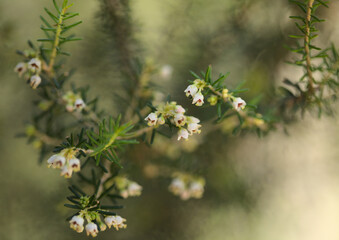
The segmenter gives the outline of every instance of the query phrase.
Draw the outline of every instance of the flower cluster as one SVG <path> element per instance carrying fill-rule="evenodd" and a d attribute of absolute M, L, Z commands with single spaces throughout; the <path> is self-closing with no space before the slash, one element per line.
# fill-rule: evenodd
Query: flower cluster
<path fill-rule="evenodd" d="M 183 200 L 187 200 L 191 198 L 195 198 L 198 199 L 202 197 L 204 191 L 205 181 L 203 178 L 191 176 L 191 175 L 183 173 L 175 173 L 173 177 L 172 181 L 169 187 L 169 191 L 178 196 Z"/>
<path fill-rule="evenodd" d="M 164 124 L 168 121 L 172 124 L 179 128 L 178 135 L 178 140 L 185 139 L 187 140 L 189 135 L 196 133 L 200 134 L 201 130 L 200 129 L 201 125 L 199 124 L 200 120 L 192 116 L 185 116 L 185 109 L 181 105 L 177 105 L 176 102 L 171 102 L 164 104 L 158 106 L 156 111 L 149 114 L 145 119 L 148 123 L 149 126 L 153 126 L 157 127 Z"/>
<path fill-rule="evenodd" d="M 137 183 L 128 179 L 125 177 L 115 177 L 114 180 L 114 182 L 118 191 L 119 191 L 119 194 L 124 198 L 139 196 L 141 195 L 142 190 L 142 186 L 141 186 Z"/>
<path fill-rule="evenodd" d="M 72 112 L 76 110 L 79 111 L 81 111 L 86 105 L 80 95 L 81 94 L 75 94 L 74 92 L 70 91 L 69 91 L 65 94 L 64 94 L 62 98 L 65 103 L 66 107 L 66 109 L 68 112 Z"/>
<path fill-rule="evenodd" d="M 223 88 L 222 90 L 218 91 L 214 89 L 211 85 L 207 84 L 204 80 L 199 79 L 195 79 L 197 80 L 194 80 L 193 84 L 189 85 L 184 92 L 185 92 L 187 97 L 188 97 L 192 96 L 193 102 L 192 100 L 192 104 L 195 104 L 197 106 L 202 106 L 204 103 L 204 94 L 202 93 L 205 88 L 208 88 L 209 91 L 212 91 L 213 95 L 212 93 L 207 100 L 210 104 L 212 106 L 216 105 L 220 99 L 231 104 L 235 110 L 239 111 L 244 109 L 246 105 L 245 101 L 239 97 L 235 97 L 227 88 Z"/>
<path fill-rule="evenodd" d="M 66 178 L 71 178 L 73 171 L 76 172 L 80 171 L 80 165 L 81 167 L 80 161 L 79 159 L 75 157 L 75 156 L 79 150 L 74 148 L 66 148 L 61 151 L 61 152 L 50 157 L 47 162 L 49 167 L 61 169 L 61 176 L 63 176 Z"/>
<path fill-rule="evenodd" d="M 127 220 L 118 215 L 114 216 L 106 216 L 104 219 L 104 223 L 101 219 L 100 215 L 96 212 L 92 211 L 82 210 L 79 215 L 77 215 L 73 216 L 71 220 L 69 221 L 70 225 L 70 228 L 74 230 L 79 233 L 83 232 L 85 228 L 87 236 L 92 235 L 90 236 L 95 237 L 98 235 L 99 231 L 104 231 L 107 229 L 107 225 L 110 229 L 113 226 L 117 231 L 121 228 L 126 228 L 127 226 L 125 223 L 126 221 Z M 85 219 L 86 219 L 88 223 L 87 223 L 85 227 L 84 227 Z"/>
<path fill-rule="evenodd" d="M 41 74 L 42 67 L 42 63 L 40 59 L 36 57 L 35 58 L 31 58 L 28 62 L 21 62 L 17 64 L 14 70 L 18 73 L 19 77 L 25 76 L 24 77 L 27 81 L 28 79 L 32 88 L 35 89 L 40 85 L 41 81 L 40 72 Z"/>

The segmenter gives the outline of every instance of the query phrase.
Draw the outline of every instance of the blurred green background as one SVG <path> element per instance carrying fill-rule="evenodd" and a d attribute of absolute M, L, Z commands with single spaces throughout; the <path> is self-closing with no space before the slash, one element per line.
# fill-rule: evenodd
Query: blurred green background
<path fill-rule="evenodd" d="M 99 234 L 98 239 L 105 239 L 192 240 L 300 240 L 339 239 L 339 134 L 338 119 L 324 117 L 320 120 L 307 115 L 304 119 L 289 126 L 289 136 L 279 130 L 260 140 L 253 134 L 236 137 L 227 137 L 217 132 L 205 136 L 205 146 L 189 156 L 191 160 L 199 162 L 207 182 L 205 196 L 200 200 L 181 201 L 166 190 L 170 179 L 145 178 L 142 170 L 134 169 L 130 177 L 144 186 L 143 196 L 122 201 L 126 208 L 119 213 L 128 220 L 128 229 L 117 232 L 111 230 Z M 170 65 L 174 70 L 171 79 L 160 78 L 152 79 L 194 115 L 198 112 L 184 96 L 183 91 L 189 78 L 189 70 L 205 70 L 208 64 L 212 64 L 215 73 L 231 71 L 229 86 L 234 86 L 238 81 L 246 80 L 251 91 L 245 96 L 250 98 L 262 93 L 264 102 L 270 102 L 272 88 L 278 86 L 285 76 L 296 81 L 301 74 L 300 70 L 285 64 L 285 60 L 293 57 L 282 45 L 294 43 L 286 35 L 295 33 L 294 24 L 288 17 L 296 11 L 286 0 L 161 0 L 131 1 L 133 19 L 137 24 L 136 40 L 140 40 L 144 57 L 157 66 Z M 45 7 L 51 7 L 50 0 L 0 0 L 0 152 L 0 182 L 1 186 L 0 205 L 0 240 L 35 239 L 84 239 L 85 235 L 75 233 L 64 219 L 72 212 L 62 207 L 68 194 L 65 180 L 43 165 L 38 165 L 38 152 L 23 139 L 14 137 L 24 130 L 24 124 L 29 121 L 33 111 L 32 100 L 36 99 L 35 93 L 13 72 L 13 68 L 20 59 L 14 52 L 18 49 L 27 49 L 26 39 L 34 40 L 42 36 L 39 17 Z M 113 114 L 118 112 L 120 103 L 113 97 L 121 83 L 114 60 L 114 52 L 110 52 L 109 36 L 102 31 L 99 0 L 75 0 L 75 11 L 80 12 L 83 23 L 77 28 L 77 35 L 82 36 L 84 41 L 69 44 L 68 49 L 73 55 L 67 59 L 69 67 L 76 67 L 77 71 L 73 79 L 80 86 L 91 84 L 93 97 L 99 93 L 101 105 L 106 111 Z M 329 9 L 321 9 L 320 14 L 328 21 L 319 26 L 322 33 L 316 43 L 323 47 L 333 42 L 339 47 L 339 1 L 331 1 Z M 149 149 L 141 147 L 131 154 L 136 162 L 148 159 Z M 211 112 L 199 113 L 202 119 Z"/>

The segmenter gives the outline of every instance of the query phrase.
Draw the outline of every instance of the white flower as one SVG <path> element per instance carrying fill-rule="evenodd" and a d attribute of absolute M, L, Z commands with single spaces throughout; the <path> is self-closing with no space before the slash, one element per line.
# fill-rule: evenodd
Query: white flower
<path fill-rule="evenodd" d="M 27 65 L 25 63 L 21 62 L 17 64 L 14 70 L 16 72 L 20 75 L 18 76 L 21 77 L 23 73 L 24 74 L 27 70 Z"/>
<path fill-rule="evenodd" d="M 177 113 L 181 113 L 181 114 L 185 113 L 185 109 L 180 105 L 177 105 L 175 108 L 175 112 Z"/>
<path fill-rule="evenodd" d="M 139 185 L 139 184 L 135 182 L 131 182 L 128 186 L 128 190 L 127 188 L 128 194 L 130 196 L 140 196 L 141 194 L 142 188 L 143 187 Z"/>
<path fill-rule="evenodd" d="M 179 127 L 185 125 L 185 122 L 186 118 L 183 114 L 179 113 L 177 114 L 175 114 L 174 117 L 174 121 L 177 127 Z"/>
<path fill-rule="evenodd" d="M 178 131 L 178 139 L 177 139 L 178 141 L 182 139 L 186 139 L 187 141 L 189 133 L 188 132 L 186 129 L 182 128 Z"/>
<path fill-rule="evenodd" d="M 195 198 L 201 198 L 203 194 L 204 190 L 204 187 L 202 183 L 195 181 L 197 182 L 192 182 L 190 185 L 189 189 L 190 193 L 191 196 Z"/>
<path fill-rule="evenodd" d="M 38 58 L 35 58 L 31 59 L 28 63 L 28 69 L 30 69 L 30 70 L 35 72 L 35 71 L 39 72 L 41 69 L 41 62 Z"/>
<path fill-rule="evenodd" d="M 98 233 L 98 229 L 96 224 L 92 222 L 88 223 L 86 226 L 86 230 L 87 236 L 91 235 L 92 237 L 96 237 Z"/>
<path fill-rule="evenodd" d="M 195 123 L 189 123 L 187 127 L 187 130 L 191 133 L 189 134 L 198 133 L 198 134 L 202 131 L 199 129 L 201 126 L 202 125 Z"/>
<path fill-rule="evenodd" d="M 75 172 L 81 171 L 80 170 L 80 160 L 76 158 L 73 158 L 69 160 L 69 167 Z"/>
<path fill-rule="evenodd" d="M 190 123 L 198 123 L 201 121 L 197 118 L 192 116 L 188 116 L 190 117 L 187 117 L 187 122 Z"/>
<path fill-rule="evenodd" d="M 128 226 L 123 222 L 126 222 L 126 219 L 122 218 L 122 217 L 118 215 L 116 216 L 107 216 L 104 220 L 108 227 L 110 228 L 112 226 L 117 230 L 119 230 L 119 228 L 125 228 Z"/>
<path fill-rule="evenodd" d="M 192 84 L 193 85 L 189 85 L 184 92 L 185 92 L 187 97 L 191 96 L 194 97 L 195 95 L 198 91 L 198 90 L 197 86 L 196 86 Z"/>
<path fill-rule="evenodd" d="M 175 194 L 176 195 L 177 195 L 184 191 L 185 189 L 185 184 L 183 180 L 179 178 L 174 178 L 171 183 L 169 187 L 169 190 Z"/>
<path fill-rule="evenodd" d="M 61 176 L 65 176 L 65 178 L 71 178 L 73 170 L 72 168 L 67 166 L 66 164 L 61 170 Z"/>
<path fill-rule="evenodd" d="M 74 215 L 70 221 L 69 220 L 70 226 L 70 228 L 78 232 L 79 233 L 81 233 L 84 229 L 84 225 L 83 227 L 84 221 L 84 219 L 78 215 L 75 216 Z"/>
<path fill-rule="evenodd" d="M 50 167 L 52 166 L 54 168 L 61 168 L 65 165 L 66 161 L 66 158 L 65 157 L 58 154 L 56 154 L 52 156 L 46 161 L 48 162 L 48 166 Z"/>
<path fill-rule="evenodd" d="M 235 110 L 239 111 L 245 108 L 246 104 L 246 102 L 242 99 L 239 97 L 234 99 L 232 104 Z"/>
<path fill-rule="evenodd" d="M 202 92 L 199 92 L 194 95 L 192 104 L 195 104 L 197 106 L 202 106 L 204 102 L 204 96 L 200 93 Z"/>
<path fill-rule="evenodd" d="M 41 79 L 39 75 L 33 75 L 30 79 L 30 84 L 33 89 L 35 89 L 40 85 L 41 81 Z"/>
<path fill-rule="evenodd" d="M 76 99 L 76 100 L 74 104 L 74 106 L 75 108 L 80 110 L 84 108 L 85 106 L 85 105 L 84 101 L 80 98 Z"/>
<path fill-rule="evenodd" d="M 147 122 L 148 120 L 148 125 L 151 126 L 155 126 L 157 122 L 157 114 L 153 113 L 150 113 L 145 119 Z"/>

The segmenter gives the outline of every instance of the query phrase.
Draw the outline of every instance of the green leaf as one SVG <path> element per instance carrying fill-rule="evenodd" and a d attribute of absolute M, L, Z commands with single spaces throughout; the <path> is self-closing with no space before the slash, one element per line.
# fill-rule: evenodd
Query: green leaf
<path fill-rule="evenodd" d="M 53 3 L 55 8 L 58 12 L 60 15 L 61 11 L 57 4 L 55 0 L 53 0 Z"/>
<path fill-rule="evenodd" d="M 70 204 L 64 204 L 64 206 L 69 208 L 76 209 L 83 209 L 79 206 Z"/>
<path fill-rule="evenodd" d="M 43 9 L 46 11 L 46 12 L 51 18 L 55 23 L 58 23 L 59 19 L 46 8 Z"/>
<path fill-rule="evenodd" d="M 304 38 L 306 36 L 302 35 L 287 35 L 291 38 L 300 39 L 300 38 Z"/>
<path fill-rule="evenodd" d="M 78 21 L 80 22 L 77 22 L 71 25 L 64 27 L 63 28 L 62 33 L 64 33 L 70 29 L 82 23 L 82 21 Z"/>
<path fill-rule="evenodd" d="M 197 79 L 201 79 L 199 78 L 201 77 L 192 71 L 190 71 L 191 75 Z"/>

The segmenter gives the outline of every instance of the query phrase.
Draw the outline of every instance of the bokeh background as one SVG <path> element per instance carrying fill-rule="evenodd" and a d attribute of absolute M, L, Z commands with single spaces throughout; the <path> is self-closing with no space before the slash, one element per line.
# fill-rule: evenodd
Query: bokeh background
<path fill-rule="evenodd" d="M 168 239 L 185 240 L 227 240 L 302 240 L 339 240 L 339 134 L 338 119 L 326 117 L 318 120 L 308 115 L 288 126 L 289 136 L 278 130 L 261 139 L 254 134 L 250 134 L 234 137 L 214 131 L 205 136 L 205 143 L 196 150 L 192 147 L 187 150 L 183 157 L 172 152 L 166 161 L 198 161 L 207 182 L 205 196 L 200 200 L 182 201 L 168 192 L 169 178 L 148 178 L 142 169 L 134 169 L 131 178 L 141 183 L 144 188 L 143 196 L 124 201 L 125 208 L 120 214 L 128 219 L 128 228 L 119 232 L 109 231 L 99 234 L 98 239 L 133 239 L 164 240 Z M 263 95 L 263 102 L 269 102 L 272 96 L 271 91 L 286 77 L 296 81 L 302 72 L 296 68 L 283 62 L 293 57 L 282 45 L 294 43 L 286 36 L 295 32 L 294 23 L 287 17 L 295 12 L 295 8 L 285 0 L 148 0 L 131 1 L 132 17 L 137 26 L 136 38 L 141 44 L 143 57 L 159 68 L 168 64 L 174 69 L 170 79 L 159 77 L 152 80 L 201 119 L 210 113 L 198 113 L 182 93 L 190 76 L 187 70 L 204 71 L 208 64 L 212 64 L 215 73 L 231 71 L 229 86 L 234 86 L 238 81 L 246 80 L 251 91 L 245 96 L 250 98 L 259 94 Z M 43 165 L 38 165 L 38 152 L 22 138 L 14 138 L 17 133 L 24 131 L 24 126 L 35 110 L 32 105 L 36 95 L 12 70 L 20 58 L 14 53 L 18 49 L 27 49 L 26 39 L 34 40 L 42 36 L 39 17 L 45 6 L 50 7 L 52 1 L 40 0 L 0 0 L 0 187 L 0 240 L 43 239 L 84 239 L 85 235 L 74 232 L 64 220 L 71 212 L 63 207 L 68 192 L 65 180 Z M 114 97 L 121 85 L 108 34 L 103 32 L 100 16 L 100 0 L 75 0 L 75 10 L 80 12 L 83 22 L 76 31 L 83 41 L 69 44 L 72 55 L 68 60 L 68 67 L 76 67 L 77 71 L 73 79 L 80 86 L 90 84 L 92 96 L 100 95 L 102 108 L 113 114 L 118 112 L 120 104 Z M 333 42 L 339 47 L 339 1 L 331 1 L 329 9 L 320 9 L 320 15 L 328 21 L 320 26 L 321 34 L 316 43 L 323 47 Z M 130 154 L 137 163 L 148 160 L 151 150 L 146 147 L 138 147 Z"/>

